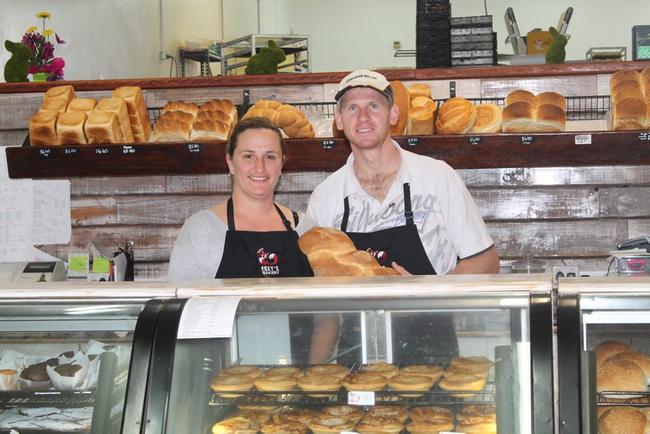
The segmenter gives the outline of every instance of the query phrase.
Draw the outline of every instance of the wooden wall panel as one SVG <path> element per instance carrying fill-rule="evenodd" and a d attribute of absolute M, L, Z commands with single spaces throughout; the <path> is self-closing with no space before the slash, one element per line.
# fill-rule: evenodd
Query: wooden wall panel
<path fill-rule="evenodd" d="M 506 79 L 503 80 L 493 79 L 482 80 L 482 96 L 486 98 L 499 97 L 504 97 L 513 90 L 520 89 L 524 89 L 536 94 L 547 91 L 557 92 L 565 96 L 586 96 L 597 95 L 598 89 L 598 80 L 596 76 L 565 76 L 561 77 L 550 77 L 528 78 Z"/>
<path fill-rule="evenodd" d="M 617 217 L 621 218 L 640 217 L 645 217 L 650 216 L 650 187 L 643 187 L 633 186 L 635 187 L 611 188 L 602 188 L 600 191 L 600 197 L 601 215 L 604 217 Z"/>
<path fill-rule="evenodd" d="M 111 177 L 75 178 L 71 179 L 71 196 L 98 195 L 112 195 L 145 194 L 150 194 L 163 193 L 167 192 L 167 178 L 164 176 L 152 176 L 142 177 L 135 176 L 131 177 Z"/>
<path fill-rule="evenodd" d="M 0 147 L 11 146 L 20 146 L 23 144 L 26 137 L 29 131 L 25 129 L 20 129 L 18 130 L 8 130 L 0 131 Z"/>

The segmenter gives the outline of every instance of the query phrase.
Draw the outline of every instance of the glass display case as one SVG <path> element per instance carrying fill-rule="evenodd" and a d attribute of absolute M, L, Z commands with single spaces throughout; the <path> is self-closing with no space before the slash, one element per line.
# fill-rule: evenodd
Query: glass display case
<path fill-rule="evenodd" d="M 614 277 L 599 279 L 572 279 L 562 280 L 559 285 L 558 315 L 557 320 L 558 334 L 559 398 L 560 433 L 573 434 L 577 433 L 588 434 L 619 432 L 632 434 L 648 432 L 646 417 L 650 408 L 650 393 L 647 386 L 650 375 L 650 279 L 642 277 Z M 615 426 L 618 431 L 610 430 Z"/>
<path fill-rule="evenodd" d="M 175 289 L 157 289 L 149 285 L 60 282 L 56 283 L 9 283 L 0 285 L 0 434 L 90 433 L 95 434 L 140 433 L 149 383 L 149 366 L 158 318 L 167 302 L 163 300 L 149 300 L 157 296 L 174 296 Z"/>
<path fill-rule="evenodd" d="M 398 279 L 282 279 L 230 282 L 221 288 L 218 280 L 210 286 L 179 289 L 179 297 L 202 297 L 200 303 L 178 300 L 178 312 L 168 311 L 170 320 L 158 320 L 166 329 L 156 333 L 161 336 L 177 336 L 180 317 L 200 315 L 193 306 L 203 306 L 226 296 L 241 297 L 234 316 L 219 318 L 232 325 L 232 337 L 160 340 L 155 346 L 151 376 L 159 380 L 159 392 L 151 392 L 148 406 L 162 420 L 155 422 L 147 416 L 147 433 L 294 432 L 377 432 L 380 425 L 385 432 L 471 432 L 513 434 L 553 432 L 551 282 L 547 277 L 443 277 L 422 276 Z M 162 385 L 170 378 L 169 390 Z"/>

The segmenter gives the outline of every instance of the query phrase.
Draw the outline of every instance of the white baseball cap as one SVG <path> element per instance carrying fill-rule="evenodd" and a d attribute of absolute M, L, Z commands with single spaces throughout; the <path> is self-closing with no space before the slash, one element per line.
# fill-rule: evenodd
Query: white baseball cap
<path fill-rule="evenodd" d="M 385 96 L 392 104 L 393 100 L 393 93 L 390 84 L 384 75 L 377 72 L 365 69 L 360 69 L 352 72 L 342 79 L 338 86 L 337 92 L 334 99 L 338 102 L 343 95 L 350 89 L 358 87 L 368 87 L 376 90 Z"/>

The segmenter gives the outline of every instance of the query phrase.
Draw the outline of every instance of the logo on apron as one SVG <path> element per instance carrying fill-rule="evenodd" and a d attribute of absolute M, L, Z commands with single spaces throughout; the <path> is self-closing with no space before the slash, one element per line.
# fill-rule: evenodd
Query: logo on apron
<path fill-rule="evenodd" d="M 270 276 L 279 275 L 279 266 L 278 266 L 280 259 L 277 253 L 267 253 L 264 248 L 257 249 L 257 255 L 261 270 L 264 276 Z"/>
<path fill-rule="evenodd" d="M 389 263 L 389 254 L 387 251 L 379 250 L 374 250 L 370 248 L 369 248 L 365 250 L 367 251 L 376 258 L 379 263 L 383 265 Z"/>

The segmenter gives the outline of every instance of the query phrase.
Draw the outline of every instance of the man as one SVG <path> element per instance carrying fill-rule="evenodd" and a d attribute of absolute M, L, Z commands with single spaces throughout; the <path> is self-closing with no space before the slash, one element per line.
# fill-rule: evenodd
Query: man
<path fill-rule="evenodd" d="M 347 75 L 339 84 L 336 96 L 337 105 L 335 120 L 338 129 L 343 130 L 350 143 L 352 152 L 345 165 L 325 179 L 314 191 L 309 201 L 307 212 L 319 225 L 339 228 L 348 234 L 358 248 L 370 250 L 383 265 L 395 267 L 401 274 L 497 273 L 499 264 L 496 250 L 476 205 L 459 176 L 444 162 L 403 150 L 390 136 L 390 126 L 398 122 L 399 108 L 394 104 L 390 84 L 382 74 L 367 70 L 358 70 Z M 435 319 L 428 326 L 451 328 L 449 332 L 454 334 L 450 316 L 427 314 Z M 403 349 L 408 346 L 414 351 L 414 343 L 402 342 L 398 336 L 393 345 Z M 417 333 L 426 333 L 420 320 Z M 454 335 L 453 340 L 441 345 L 447 347 L 455 345 Z M 457 352 L 457 344 L 450 352 Z"/>

